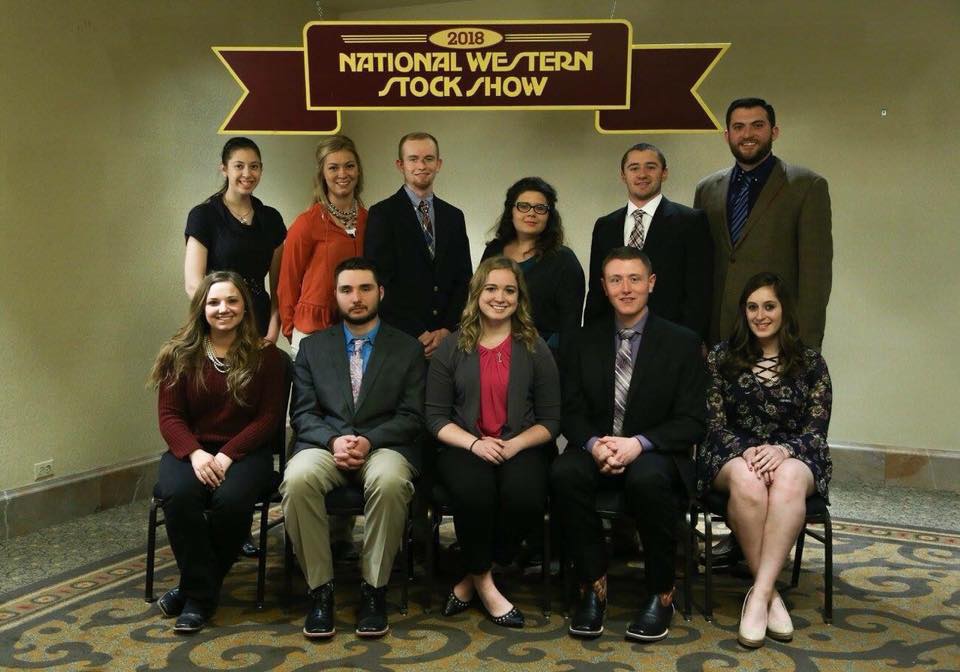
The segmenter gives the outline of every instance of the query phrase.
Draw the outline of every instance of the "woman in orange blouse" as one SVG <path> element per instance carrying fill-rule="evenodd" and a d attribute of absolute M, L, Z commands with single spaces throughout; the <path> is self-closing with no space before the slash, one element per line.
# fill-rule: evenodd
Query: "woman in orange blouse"
<path fill-rule="evenodd" d="M 364 183 L 360 157 L 352 140 L 344 135 L 334 135 L 320 142 L 316 150 L 317 169 L 313 205 L 297 217 L 288 232 L 281 264 L 278 295 L 282 331 L 289 341 L 295 355 L 302 337 L 339 322 L 334 294 L 334 268 L 345 259 L 362 255 L 367 212 L 359 198 Z"/>

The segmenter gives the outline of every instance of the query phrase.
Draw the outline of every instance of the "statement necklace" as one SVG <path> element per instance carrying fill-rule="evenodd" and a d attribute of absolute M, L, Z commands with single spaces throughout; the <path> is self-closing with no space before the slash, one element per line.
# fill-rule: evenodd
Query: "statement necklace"
<path fill-rule="evenodd" d="M 209 337 L 205 337 L 204 345 L 205 349 L 205 353 L 208 359 L 217 371 L 224 374 L 228 372 L 230 368 L 230 364 L 224 360 L 217 357 L 215 353 Z"/>
<path fill-rule="evenodd" d="M 346 211 L 340 209 L 328 201 L 325 201 L 325 205 L 331 214 L 332 214 L 343 223 L 346 233 L 352 237 L 356 236 L 356 223 L 358 212 L 358 204 L 355 199 L 350 210 Z"/>

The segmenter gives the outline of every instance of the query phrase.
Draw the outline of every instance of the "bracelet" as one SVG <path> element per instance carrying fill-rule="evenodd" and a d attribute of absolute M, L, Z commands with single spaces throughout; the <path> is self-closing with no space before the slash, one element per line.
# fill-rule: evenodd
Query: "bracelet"
<path fill-rule="evenodd" d="M 482 439 L 478 438 L 475 438 L 468 448 L 469 452 L 473 453 L 473 448 L 476 443 Z"/>

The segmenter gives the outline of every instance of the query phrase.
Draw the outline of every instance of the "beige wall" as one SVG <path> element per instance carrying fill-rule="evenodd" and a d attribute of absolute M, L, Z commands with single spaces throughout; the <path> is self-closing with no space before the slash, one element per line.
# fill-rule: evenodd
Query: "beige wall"
<path fill-rule="evenodd" d="M 0 490 L 30 483 L 33 463 L 53 457 L 59 476 L 158 452 L 164 448 L 155 428 L 154 394 L 142 386 L 156 348 L 178 325 L 186 305 L 181 287 L 182 229 L 187 210 L 217 188 L 217 155 L 224 139 L 215 132 L 239 94 L 235 84 L 210 51 L 210 45 L 296 45 L 303 23 L 316 17 L 315 3 L 203 2 L 150 3 L 120 1 L 49 4 L 3 0 L 0 42 L 4 95 L 0 97 L 0 198 L 3 238 L 0 247 L 0 381 Z M 520 0 L 455 3 L 342 15 L 351 19 L 609 18 L 630 19 L 636 42 L 733 42 L 700 91 L 717 116 L 733 96 L 762 95 L 776 104 L 782 133 L 775 149 L 782 158 L 817 170 L 829 179 L 834 206 L 835 276 L 824 349 L 834 377 L 836 400 L 831 440 L 960 450 L 956 399 L 960 360 L 951 342 L 960 329 L 958 314 L 960 211 L 953 193 L 958 171 L 958 144 L 949 113 L 960 103 L 955 84 L 960 78 L 960 4 L 953 2 L 703 2 L 696 0 L 625 2 L 538 2 Z M 396 139 L 407 130 L 424 127 L 439 136 L 445 162 L 436 190 L 466 213 L 476 260 L 508 185 L 519 176 L 538 173 L 557 187 L 572 246 L 586 265 L 591 223 L 624 201 L 616 169 L 623 148 L 640 137 L 598 135 L 589 112 L 411 113 L 345 113 L 343 129 L 357 140 L 367 171 L 367 199 L 370 203 L 395 191 L 400 181 L 392 165 Z M 308 198 L 313 138 L 259 136 L 267 171 L 256 195 L 280 209 L 289 224 Z M 665 150 L 672 171 L 664 192 L 672 199 L 690 204 L 698 177 L 732 162 L 720 135 L 645 136 Z"/>

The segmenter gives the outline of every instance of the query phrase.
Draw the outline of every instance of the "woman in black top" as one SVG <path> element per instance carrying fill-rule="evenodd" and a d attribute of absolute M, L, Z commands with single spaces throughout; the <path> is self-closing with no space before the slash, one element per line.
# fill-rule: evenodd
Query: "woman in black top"
<path fill-rule="evenodd" d="M 186 248 L 184 266 L 185 291 L 191 299 L 203 277 L 216 270 L 230 270 L 240 275 L 252 296 L 254 316 L 261 336 L 275 343 L 280 333 L 280 328 L 276 289 L 286 229 L 279 211 L 264 204 L 252 195 L 260 180 L 263 166 L 258 146 L 249 138 L 235 137 L 227 141 L 222 151 L 220 170 L 226 180 L 220 190 L 190 211 L 185 230 Z M 264 277 L 269 273 L 270 293 L 264 289 Z"/>
<path fill-rule="evenodd" d="M 499 219 L 494 238 L 486 247 L 482 259 L 502 255 L 516 261 L 522 270 L 529 293 L 535 325 L 541 337 L 556 357 L 562 345 L 580 325 L 585 293 L 584 271 L 574 252 L 564 245 L 564 235 L 560 213 L 556 210 L 557 192 L 552 186 L 539 177 L 526 177 L 513 184 L 507 191 L 502 214 Z"/>

